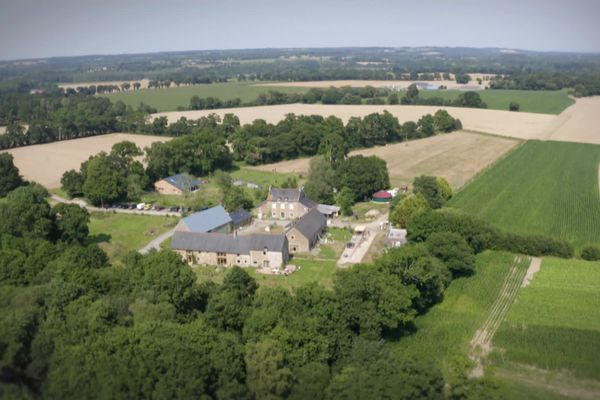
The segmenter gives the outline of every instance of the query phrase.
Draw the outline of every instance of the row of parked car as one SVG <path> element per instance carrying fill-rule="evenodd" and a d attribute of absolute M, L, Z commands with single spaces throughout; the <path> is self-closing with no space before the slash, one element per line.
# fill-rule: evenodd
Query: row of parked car
<path fill-rule="evenodd" d="M 191 210 L 183 207 L 176 207 L 178 206 L 171 207 L 167 207 L 155 204 L 149 203 L 118 203 L 110 205 L 105 204 L 103 208 L 112 209 L 124 209 L 144 211 L 182 212 L 187 212 Z"/>

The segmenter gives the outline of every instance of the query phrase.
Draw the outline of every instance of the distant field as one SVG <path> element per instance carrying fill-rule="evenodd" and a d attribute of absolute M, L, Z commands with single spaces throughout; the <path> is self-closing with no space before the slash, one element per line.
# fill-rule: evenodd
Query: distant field
<path fill-rule="evenodd" d="M 98 244 L 102 249 L 106 251 L 111 261 L 120 261 L 124 255 L 131 251 L 137 251 L 159 235 L 173 228 L 179 220 L 174 217 L 164 217 L 140 215 L 100 212 L 92 213 L 89 226 L 90 232 L 90 242 Z"/>
<path fill-rule="evenodd" d="M 564 375 L 573 374 L 576 378 L 600 379 L 600 262 L 592 262 L 546 258 L 530 286 L 520 290 L 517 300 L 497 334 L 494 341 L 496 363 L 511 362 L 533 366 L 547 370 L 559 371 Z"/>
<path fill-rule="evenodd" d="M 351 155 L 361 154 L 366 156 L 375 155 L 384 159 L 387 163 L 392 185 L 396 186 L 410 183 L 415 176 L 425 174 L 445 177 L 455 189 L 461 187 L 478 173 L 510 150 L 520 142 L 515 140 L 467 132 L 456 132 L 423 139 L 394 144 L 385 146 L 353 151 Z M 261 171 L 308 174 L 310 159 L 304 158 L 255 167 L 253 168 Z"/>
<path fill-rule="evenodd" d="M 255 100 L 260 93 L 265 93 L 269 90 L 276 90 L 280 92 L 291 93 L 302 93 L 307 91 L 307 88 L 291 87 L 284 87 L 270 88 L 258 86 L 254 83 L 246 83 L 230 82 L 224 83 L 201 84 L 160 89 L 153 89 L 123 92 L 119 92 L 103 95 L 114 101 L 121 101 L 136 108 L 141 102 L 154 107 L 160 112 L 165 111 L 174 111 L 181 107 L 185 109 L 189 107 L 191 97 L 195 95 L 203 98 L 211 96 L 224 100 L 228 100 L 239 98 L 244 102 L 249 102 Z"/>
<path fill-rule="evenodd" d="M 501 228 L 515 233 L 548 235 L 569 240 L 578 247 L 588 243 L 600 243 L 600 195 L 598 183 L 598 168 L 600 161 L 600 146 L 569 143 L 529 141 L 476 179 L 462 190 L 450 201 L 449 206 L 486 220 Z"/>
<path fill-rule="evenodd" d="M 91 156 L 103 151 L 109 151 L 114 144 L 123 141 L 132 141 L 143 148 L 157 141 L 165 142 L 172 138 L 146 135 L 124 134 L 116 133 L 83 138 L 17 148 L 5 151 L 12 154 L 16 165 L 25 179 L 35 181 L 51 189 L 61 187 L 60 180 L 64 172 L 71 169 L 79 169 L 81 163 L 85 161 Z"/>
<path fill-rule="evenodd" d="M 537 91 L 515 90 L 486 90 L 478 92 L 482 99 L 487 105 L 489 109 L 504 110 L 508 110 L 510 102 L 514 101 L 520 104 L 520 112 L 540 113 L 551 114 L 559 114 L 567 108 L 576 102 L 568 96 L 568 89 L 556 91 Z M 450 100 L 454 100 L 465 91 L 453 90 L 442 90 L 430 91 L 424 90 L 420 92 L 420 96 L 424 98 L 439 97 Z"/>

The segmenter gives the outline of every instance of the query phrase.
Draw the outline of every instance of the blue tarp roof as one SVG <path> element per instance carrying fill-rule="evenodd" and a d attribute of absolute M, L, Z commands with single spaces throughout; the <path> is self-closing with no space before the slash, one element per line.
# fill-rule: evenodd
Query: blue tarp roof
<path fill-rule="evenodd" d="M 191 232 L 209 232 L 233 221 L 231 217 L 223 207 L 220 205 L 203 211 L 195 213 L 183 219 L 184 224 L 189 228 Z"/>
<path fill-rule="evenodd" d="M 193 190 L 200 186 L 201 182 L 200 180 L 194 178 L 190 175 L 186 173 L 183 173 L 175 175 L 163 179 L 175 187 L 183 191 L 186 190 Z"/>

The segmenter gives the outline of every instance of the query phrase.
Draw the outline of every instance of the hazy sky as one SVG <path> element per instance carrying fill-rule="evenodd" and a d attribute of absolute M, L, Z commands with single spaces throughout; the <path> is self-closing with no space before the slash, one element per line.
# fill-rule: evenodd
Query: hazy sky
<path fill-rule="evenodd" d="M 90 54 L 135 53 L 180 50 L 280 47 L 382 46 L 441 46 L 504 47 L 521 49 L 600 52 L 600 0 L 594 0 L 395 0 L 295 0 L 194 0 L 0 0 L 0 59 L 9 59 Z"/>

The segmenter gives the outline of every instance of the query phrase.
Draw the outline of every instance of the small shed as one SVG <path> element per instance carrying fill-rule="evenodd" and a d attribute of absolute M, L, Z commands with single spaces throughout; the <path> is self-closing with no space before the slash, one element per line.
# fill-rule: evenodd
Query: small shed
<path fill-rule="evenodd" d="M 388 192 L 383 190 L 382 190 L 373 194 L 372 199 L 372 201 L 379 203 L 388 203 L 391 201 L 393 196 Z"/>
<path fill-rule="evenodd" d="M 407 230 L 403 229 L 391 228 L 388 234 L 387 239 L 388 245 L 391 247 L 399 247 L 407 243 Z"/>
<path fill-rule="evenodd" d="M 252 216 L 249 212 L 242 208 L 230 213 L 230 218 L 231 218 L 234 229 L 236 229 L 242 226 L 249 224 L 252 220 Z"/>

